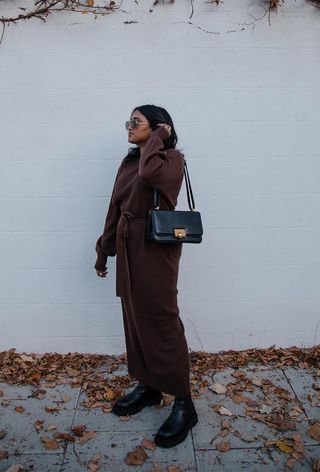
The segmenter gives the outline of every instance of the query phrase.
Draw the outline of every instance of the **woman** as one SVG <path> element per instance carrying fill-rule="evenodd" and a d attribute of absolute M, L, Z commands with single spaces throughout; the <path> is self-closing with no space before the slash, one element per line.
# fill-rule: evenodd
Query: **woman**
<path fill-rule="evenodd" d="M 103 232 L 96 244 L 97 258 L 95 269 L 99 277 L 107 277 L 107 257 L 116 255 L 116 293 L 121 299 L 127 356 L 128 371 L 130 375 L 139 381 L 135 389 L 115 402 L 112 411 L 118 415 L 132 415 L 140 411 L 145 407 L 160 404 L 164 392 L 175 396 L 174 404 L 170 415 L 155 435 L 155 443 L 164 447 L 171 447 L 183 441 L 187 436 L 189 431 L 198 421 L 197 415 L 190 393 L 189 372 L 190 368 L 188 348 L 177 304 L 177 284 L 179 263 L 182 247 L 181 243 L 159 244 L 146 238 L 148 214 L 153 202 L 153 189 L 157 188 L 160 195 L 160 209 L 174 209 L 183 180 L 184 170 L 183 154 L 175 149 L 177 137 L 171 117 L 165 109 L 152 105 L 144 105 L 135 108 L 126 126 L 128 133 L 128 142 L 136 145 L 122 161 L 117 174 Z"/>

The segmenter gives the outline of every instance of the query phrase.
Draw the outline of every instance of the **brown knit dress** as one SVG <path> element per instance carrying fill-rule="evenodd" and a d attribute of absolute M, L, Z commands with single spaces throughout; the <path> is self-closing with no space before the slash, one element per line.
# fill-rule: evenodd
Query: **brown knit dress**
<path fill-rule="evenodd" d="M 148 213 L 152 206 L 153 188 L 158 188 L 160 195 L 160 208 L 165 209 L 175 209 L 183 178 L 183 156 L 180 151 L 174 149 L 164 150 L 163 142 L 169 135 L 165 127 L 158 127 L 151 135 L 139 156 L 129 152 L 120 165 L 115 182 L 105 222 L 104 231 L 96 243 L 97 259 L 94 269 L 105 270 L 107 257 L 116 255 L 116 293 L 121 299 L 127 356 L 128 371 L 131 376 L 144 384 L 169 394 L 179 396 L 186 395 L 190 392 L 189 377 L 190 364 L 187 344 L 177 302 L 177 280 L 182 247 L 182 243 L 161 244 L 146 240 L 146 233 Z"/>

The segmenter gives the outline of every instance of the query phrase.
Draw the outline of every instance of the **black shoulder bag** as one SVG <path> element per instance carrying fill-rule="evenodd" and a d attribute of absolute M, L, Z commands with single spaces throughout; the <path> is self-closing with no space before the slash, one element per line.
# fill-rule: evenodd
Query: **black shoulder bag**
<path fill-rule="evenodd" d="M 158 190 L 154 189 L 153 200 L 153 208 L 149 212 L 149 221 L 147 233 L 147 239 L 151 239 L 158 243 L 200 243 L 202 240 L 203 230 L 200 212 L 196 211 L 186 160 L 184 158 L 184 174 L 186 185 L 188 204 L 191 211 L 167 210 L 160 209 Z"/>

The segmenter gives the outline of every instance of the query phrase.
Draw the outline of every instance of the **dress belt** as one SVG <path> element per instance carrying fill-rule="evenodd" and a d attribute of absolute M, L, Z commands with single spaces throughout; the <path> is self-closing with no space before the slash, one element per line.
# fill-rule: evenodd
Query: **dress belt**
<path fill-rule="evenodd" d="M 132 288 L 131 281 L 130 270 L 128 257 L 127 250 L 127 240 L 130 236 L 129 225 L 129 221 L 133 219 L 137 221 L 145 222 L 147 219 L 147 217 L 143 218 L 139 217 L 140 218 L 137 217 L 132 213 L 128 211 L 121 211 L 121 214 L 124 219 L 124 228 L 123 232 L 124 242 L 124 252 L 126 269 L 128 280 L 129 288 L 130 292 Z"/>

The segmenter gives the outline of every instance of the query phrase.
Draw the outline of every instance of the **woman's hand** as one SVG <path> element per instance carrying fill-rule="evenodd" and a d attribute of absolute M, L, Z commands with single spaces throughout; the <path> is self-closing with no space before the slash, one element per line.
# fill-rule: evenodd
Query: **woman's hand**
<path fill-rule="evenodd" d="M 108 273 L 108 272 L 107 268 L 105 271 L 97 270 L 96 271 L 97 275 L 100 277 L 105 278 Z"/>
<path fill-rule="evenodd" d="M 171 126 L 165 123 L 160 123 L 156 126 L 161 126 L 165 128 L 169 133 L 169 137 L 171 133 Z"/>

